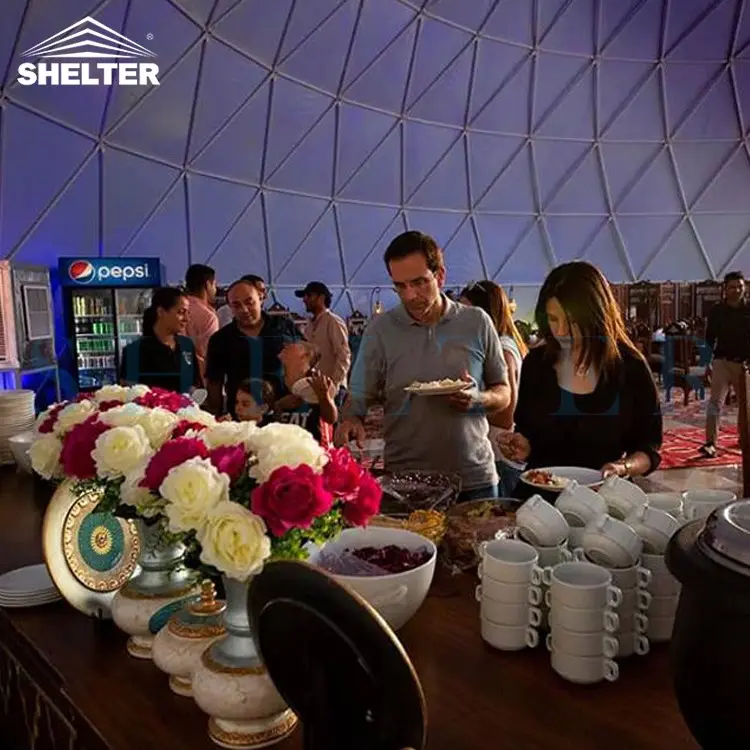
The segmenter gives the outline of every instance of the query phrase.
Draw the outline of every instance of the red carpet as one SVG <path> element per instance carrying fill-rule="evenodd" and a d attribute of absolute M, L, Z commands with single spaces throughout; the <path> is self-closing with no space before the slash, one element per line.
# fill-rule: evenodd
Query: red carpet
<path fill-rule="evenodd" d="M 663 440 L 661 469 L 694 467 L 695 468 L 707 468 L 740 464 L 742 459 L 736 426 L 724 423 L 721 428 L 717 449 L 717 455 L 713 458 L 702 457 L 698 450 L 705 441 L 705 428 L 688 426 L 665 430 Z"/>

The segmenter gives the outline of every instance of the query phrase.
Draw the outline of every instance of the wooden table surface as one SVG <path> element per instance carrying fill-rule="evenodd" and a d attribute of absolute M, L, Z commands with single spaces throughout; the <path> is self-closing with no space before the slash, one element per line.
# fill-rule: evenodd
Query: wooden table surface
<path fill-rule="evenodd" d="M 514 653 L 502 653 L 484 645 L 479 633 L 478 606 L 472 597 L 476 581 L 469 575 L 453 577 L 440 575 L 419 613 L 399 634 L 416 667 L 426 693 L 429 715 L 429 750 L 483 750 L 492 746 L 527 750 L 694 750 L 697 746 L 683 722 L 672 691 L 666 646 L 654 646 L 651 654 L 622 661 L 619 681 L 584 687 L 565 682 L 552 671 L 545 648 Z M 169 690 L 166 677 L 150 662 L 133 659 L 125 653 L 125 636 L 111 624 L 86 618 L 64 602 L 25 610 L 0 610 L 0 626 L 29 644 L 56 686 L 112 750 L 205 750 L 216 747 L 206 738 L 206 717 L 190 699 L 176 696 Z M 49 490 L 28 477 L 0 469 L 0 571 L 41 561 L 41 523 Z M 301 748 L 300 731 L 277 747 L 281 750 Z"/>

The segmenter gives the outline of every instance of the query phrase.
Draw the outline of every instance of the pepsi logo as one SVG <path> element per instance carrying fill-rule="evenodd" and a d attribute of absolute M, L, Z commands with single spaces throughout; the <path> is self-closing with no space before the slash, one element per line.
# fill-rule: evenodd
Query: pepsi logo
<path fill-rule="evenodd" d="M 89 261 L 79 260 L 70 264 L 69 269 L 69 275 L 72 280 L 84 283 L 91 281 L 94 277 L 94 267 Z"/>

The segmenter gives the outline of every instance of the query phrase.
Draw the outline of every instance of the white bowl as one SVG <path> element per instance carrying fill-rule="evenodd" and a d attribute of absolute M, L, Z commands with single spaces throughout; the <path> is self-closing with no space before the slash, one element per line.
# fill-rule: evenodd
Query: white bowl
<path fill-rule="evenodd" d="M 32 431 L 27 431 L 8 438 L 8 443 L 15 461 L 19 468 L 23 471 L 32 474 L 33 472 L 29 451 L 36 434 Z"/>
<path fill-rule="evenodd" d="M 437 548 L 431 540 L 411 531 L 381 527 L 345 529 L 338 538 L 324 545 L 325 552 L 340 553 L 347 549 L 357 549 L 365 547 L 381 547 L 395 545 L 414 551 L 426 548 L 431 554 L 430 559 L 421 566 L 405 572 L 380 576 L 347 576 L 332 574 L 335 579 L 348 585 L 368 602 L 386 621 L 392 629 L 397 630 L 404 626 L 416 613 L 426 597 L 434 575 L 437 555 Z M 311 552 L 310 562 L 317 564 L 317 553 Z"/>

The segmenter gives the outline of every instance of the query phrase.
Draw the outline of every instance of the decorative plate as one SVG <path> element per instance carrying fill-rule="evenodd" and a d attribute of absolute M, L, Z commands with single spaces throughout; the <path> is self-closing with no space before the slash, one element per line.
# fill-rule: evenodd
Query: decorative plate
<path fill-rule="evenodd" d="M 521 474 L 520 479 L 526 484 L 538 489 L 554 492 L 561 492 L 571 480 L 576 480 L 579 485 L 594 489 L 603 483 L 601 472 L 592 469 L 579 467 L 546 467 L 537 469 L 531 469 Z"/>
<path fill-rule="evenodd" d="M 65 482 L 56 490 L 46 512 L 42 532 L 44 557 L 51 576 L 56 586 L 69 603 L 84 613 L 102 619 L 109 619 L 111 602 L 115 594 L 135 573 L 140 549 L 140 541 L 135 524 L 131 521 L 118 518 L 110 513 L 93 513 L 100 495 L 96 490 L 80 496 L 73 492 L 71 482 Z"/>

